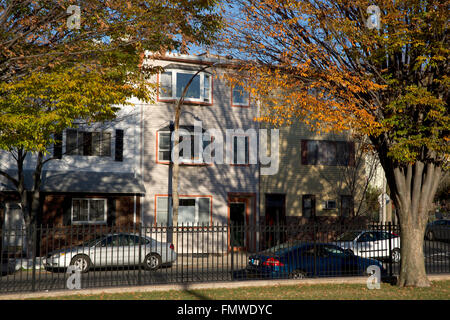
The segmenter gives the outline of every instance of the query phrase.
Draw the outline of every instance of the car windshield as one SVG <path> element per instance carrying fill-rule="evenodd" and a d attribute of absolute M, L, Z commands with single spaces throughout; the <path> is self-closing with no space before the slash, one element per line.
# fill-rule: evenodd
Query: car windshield
<path fill-rule="evenodd" d="M 359 230 L 358 232 L 348 232 L 344 233 L 337 237 L 337 240 L 340 241 L 352 241 L 356 239 L 356 237 L 360 234 Z"/>

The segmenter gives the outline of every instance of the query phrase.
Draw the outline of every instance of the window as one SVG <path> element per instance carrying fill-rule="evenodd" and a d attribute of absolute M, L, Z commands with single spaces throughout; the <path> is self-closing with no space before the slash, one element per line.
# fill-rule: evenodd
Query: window
<path fill-rule="evenodd" d="M 249 136 L 233 136 L 233 145 L 232 164 L 237 165 L 245 165 L 249 164 Z"/>
<path fill-rule="evenodd" d="M 157 197 L 156 198 L 156 204 L 155 202 L 156 208 L 156 223 L 159 225 L 167 225 L 171 224 L 172 218 L 172 202 L 171 197 L 163 196 L 159 196 Z"/>
<path fill-rule="evenodd" d="M 243 85 L 239 84 L 236 84 L 232 86 L 232 106 L 237 106 L 248 107 L 249 105 L 249 92 L 245 89 Z"/>
<path fill-rule="evenodd" d="M 172 100 L 181 98 L 183 92 L 191 78 L 195 75 L 196 71 L 176 70 L 171 70 L 161 74 L 160 79 L 160 90 L 159 97 L 163 100 Z M 200 73 L 194 77 L 185 95 L 185 101 L 212 103 L 212 94 L 211 75 L 207 73 Z"/>
<path fill-rule="evenodd" d="M 369 232 L 365 232 L 358 238 L 357 242 L 362 242 L 375 241 L 377 240 L 375 235 L 373 233 Z"/>
<path fill-rule="evenodd" d="M 302 200 L 302 212 L 303 216 L 308 218 L 313 217 L 315 217 L 315 195 L 303 195 Z"/>
<path fill-rule="evenodd" d="M 123 234 L 121 235 L 120 236 L 120 245 L 122 246 L 126 246 L 143 245 L 150 244 L 150 240 L 146 238 L 132 235 L 130 234 Z"/>
<path fill-rule="evenodd" d="M 73 129 L 67 129 L 66 132 L 66 153 L 69 155 L 98 156 L 105 157 L 111 157 L 111 133 L 102 131 L 98 132 L 92 132 L 84 131 Z"/>
<path fill-rule="evenodd" d="M 75 224 L 100 223 L 106 223 L 106 216 L 107 208 L 106 199 L 72 199 L 72 223 Z"/>
<path fill-rule="evenodd" d="M 203 151 L 206 147 L 212 141 L 203 141 L 203 135 L 197 132 L 193 132 L 193 127 L 189 126 L 184 126 L 179 128 L 190 132 L 189 134 L 180 134 L 179 141 L 179 159 L 181 163 L 188 164 L 204 164 L 203 155 Z M 158 131 L 158 156 L 157 161 L 169 163 L 171 160 L 171 131 Z"/>
<path fill-rule="evenodd" d="M 190 135 L 186 135 L 180 136 L 180 160 L 184 163 L 197 162 L 201 163 L 203 158 L 202 155 L 203 150 L 202 145 L 202 135 L 197 133 L 191 133 Z"/>
<path fill-rule="evenodd" d="M 319 165 L 342 166 L 354 166 L 354 142 L 338 141 L 307 140 L 302 140 L 302 153 L 301 151 L 303 165 Z"/>
<path fill-rule="evenodd" d="M 171 159 L 171 133 L 169 132 L 158 132 L 158 159 L 161 161 L 170 161 Z"/>
<path fill-rule="evenodd" d="M 349 217 L 353 216 L 354 212 L 353 198 L 352 196 L 342 195 L 341 198 L 341 215 L 344 217 Z"/>
<path fill-rule="evenodd" d="M 321 248 L 324 254 L 329 255 L 346 256 L 346 253 L 341 248 L 334 246 L 325 245 L 321 247 Z"/>
<path fill-rule="evenodd" d="M 211 220 L 212 213 L 211 209 L 212 197 L 204 196 L 193 197 L 189 196 L 180 196 L 178 214 L 178 225 L 193 226 L 209 225 Z M 172 198 L 165 196 L 156 196 L 156 223 L 164 225 L 170 224 L 172 217 Z"/>
<path fill-rule="evenodd" d="M 334 200 L 325 200 L 327 201 L 323 201 L 323 209 L 328 210 L 332 210 L 336 209 L 336 201 Z"/>

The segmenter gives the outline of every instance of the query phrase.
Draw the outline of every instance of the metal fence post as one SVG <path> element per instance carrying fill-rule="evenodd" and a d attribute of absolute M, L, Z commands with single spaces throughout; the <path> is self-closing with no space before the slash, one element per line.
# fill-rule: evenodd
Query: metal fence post
<path fill-rule="evenodd" d="M 231 259 L 231 278 L 233 282 L 234 280 L 234 246 L 233 227 L 233 223 L 231 220 L 229 225 L 230 233 L 230 241 Z"/>
<path fill-rule="evenodd" d="M 312 276 L 316 277 L 317 275 L 317 247 L 316 230 L 316 222 L 314 219 L 313 226 L 313 234 L 314 252 L 314 275 Z"/>
<path fill-rule="evenodd" d="M 37 252 L 36 254 L 37 246 L 37 226 L 36 221 L 32 226 L 33 229 L 32 234 L 32 261 L 33 259 L 32 266 L 32 291 L 34 292 L 36 289 L 36 258 Z"/>
<path fill-rule="evenodd" d="M 142 226 L 143 225 L 139 224 L 139 260 L 138 278 L 138 285 L 141 285 L 141 278 L 142 260 Z"/>
<path fill-rule="evenodd" d="M 391 223 L 389 220 L 388 224 L 389 240 L 388 244 L 389 246 L 389 277 L 392 278 L 393 273 L 393 269 L 392 252 L 392 230 Z"/>

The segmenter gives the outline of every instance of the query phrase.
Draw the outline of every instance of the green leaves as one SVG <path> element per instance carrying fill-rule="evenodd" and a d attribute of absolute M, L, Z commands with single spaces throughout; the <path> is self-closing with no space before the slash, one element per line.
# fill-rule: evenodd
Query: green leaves
<path fill-rule="evenodd" d="M 400 162 L 412 163 L 419 158 L 424 159 L 431 158 L 430 150 L 434 152 L 433 156 L 449 154 L 450 148 L 448 137 L 448 133 L 450 130 L 450 120 L 446 103 L 425 88 L 414 85 L 410 85 L 403 88 L 403 93 L 386 106 L 384 112 L 386 116 L 382 121 L 385 132 L 389 132 L 392 143 L 388 154 L 396 160 Z"/>
<path fill-rule="evenodd" d="M 158 69 L 141 65 L 144 51 L 159 52 L 178 50 L 190 44 L 210 43 L 221 24 L 220 15 L 216 12 L 218 1 L 204 0 L 163 1 L 117 0 L 100 1 L 96 0 L 85 0 L 80 6 L 81 21 L 80 29 L 68 29 L 66 9 L 74 2 L 69 0 L 37 0 L 33 1 L 0 1 L 0 82 L 0 149 L 22 148 L 26 151 L 46 151 L 46 147 L 53 143 L 52 135 L 74 125 L 76 121 L 91 122 L 107 121 L 114 118 L 117 109 L 114 105 L 127 104 L 127 99 L 135 97 L 148 103 L 155 86 L 146 80 Z"/>
<path fill-rule="evenodd" d="M 50 73 L 37 73 L 14 82 L 0 84 L 0 149 L 22 148 L 26 151 L 41 151 L 46 152 L 46 147 L 54 142 L 52 137 L 54 133 L 62 132 L 65 128 L 73 127 L 75 122 L 82 120 L 88 123 L 106 121 L 114 118 L 119 104 L 128 104 L 127 99 L 138 95 L 146 101 L 150 101 L 151 85 L 144 85 L 138 81 L 130 82 L 130 78 L 124 73 L 118 72 L 113 76 L 101 69 L 88 69 L 79 67 L 66 69 L 60 68 Z"/>

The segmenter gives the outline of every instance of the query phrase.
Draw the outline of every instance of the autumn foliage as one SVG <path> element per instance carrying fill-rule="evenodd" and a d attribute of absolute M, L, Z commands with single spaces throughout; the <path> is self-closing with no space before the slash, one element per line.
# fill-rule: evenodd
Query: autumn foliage
<path fill-rule="evenodd" d="M 440 179 L 448 168 L 450 146 L 449 141 L 450 123 L 448 103 L 449 81 L 449 64 L 448 11 L 450 2 L 439 0 L 372 1 L 364 0 L 230 0 L 228 9 L 234 14 L 228 15 L 228 31 L 222 38 L 220 50 L 228 50 L 243 61 L 241 72 L 248 75 L 246 80 L 254 98 L 260 100 L 262 108 L 260 120 L 277 125 L 287 125 L 293 121 L 302 121 L 317 131 L 335 131 L 350 130 L 354 133 L 368 137 L 377 153 L 384 170 L 402 227 L 402 263 L 399 285 L 428 286 L 422 252 L 424 231 L 433 199 Z M 366 22 L 378 17 L 381 24 L 376 28 Z M 375 4 L 380 12 L 367 9 Z"/>

